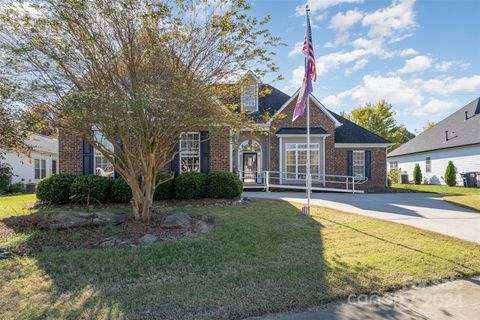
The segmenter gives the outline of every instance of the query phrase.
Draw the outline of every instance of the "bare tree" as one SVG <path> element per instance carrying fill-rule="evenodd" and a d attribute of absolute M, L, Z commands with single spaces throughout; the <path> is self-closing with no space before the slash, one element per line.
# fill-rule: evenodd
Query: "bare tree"
<path fill-rule="evenodd" d="M 231 112 L 234 106 L 224 107 L 214 98 L 225 86 L 218 85 L 234 78 L 242 71 L 253 69 L 260 75 L 276 69 L 272 62 L 270 48 L 278 44 L 278 38 L 273 37 L 265 26 L 269 19 L 259 20 L 249 15 L 250 5 L 244 0 L 213 1 L 209 0 L 39 0 L 22 4 L 16 1 L 4 6 L 0 14 L 0 43 L 9 65 L 25 75 L 22 81 L 35 89 L 39 102 L 49 104 L 60 128 L 82 137 L 107 158 L 132 189 L 132 206 L 135 219 L 146 220 L 150 218 L 154 189 L 163 181 L 156 181 L 157 173 L 164 169 L 174 156 L 174 146 L 181 132 L 198 128 L 219 129 L 227 127 L 238 128 L 251 122 L 240 113 Z"/>

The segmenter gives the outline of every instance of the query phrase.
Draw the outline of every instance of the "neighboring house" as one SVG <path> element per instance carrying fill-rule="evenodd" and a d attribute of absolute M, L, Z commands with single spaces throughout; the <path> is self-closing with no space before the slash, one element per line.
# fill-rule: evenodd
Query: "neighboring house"
<path fill-rule="evenodd" d="M 400 168 L 402 172 L 407 172 L 410 181 L 413 180 L 413 170 L 416 163 L 420 164 L 425 182 L 429 184 L 445 184 L 444 175 L 448 163 L 451 159 L 457 171 L 457 185 L 464 185 L 460 173 L 471 172 L 480 172 L 480 97 L 465 106 L 431 128 L 418 135 L 418 136 L 388 154 L 388 160 L 389 170 Z"/>
<path fill-rule="evenodd" d="M 239 91 L 237 97 L 222 98 L 218 99 L 226 105 L 228 99 L 236 99 L 243 111 L 251 112 L 253 116 L 268 113 L 273 116 L 271 120 L 258 125 L 258 131 L 244 130 L 234 135 L 227 129 L 223 132 L 188 132 L 181 135 L 178 154 L 171 164 L 171 170 L 177 174 L 187 171 L 207 172 L 211 170 L 226 170 L 239 173 L 245 182 L 250 186 L 264 183 L 265 171 L 269 172 L 272 184 L 302 184 L 306 170 L 306 117 L 301 117 L 292 124 L 292 116 L 298 95 L 298 90 L 292 97 L 273 87 L 263 83 L 250 71 L 245 77 L 252 77 Z M 392 144 L 388 141 L 334 113 L 328 109 L 312 96 L 310 100 L 311 116 L 311 170 L 315 184 L 321 187 L 325 187 L 345 189 L 345 176 L 356 176 L 359 182 L 364 177 L 368 178 L 367 182 L 356 188 L 369 191 L 385 189 L 387 184 L 386 173 L 386 148 Z M 108 171 L 108 162 L 79 137 L 60 131 L 59 142 L 60 171 L 83 175 Z M 272 91 L 268 94 L 261 94 L 265 88 Z M 277 117 L 281 113 L 285 117 Z"/>
<path fill-rule="evenodd" d="M 16 152 L 6 151 L 4 157 L 4 161 L 12 167 L 14 175 L 12 182 L 21 182 L 25 184 L 30 183 L 36 183 L 42 179 L 58 172 L 58 139 L 48 137 L 41 135 L 33 134 L 27 139 L 26 144 L 33 148 L 30 155 L 18 154 Z"/>

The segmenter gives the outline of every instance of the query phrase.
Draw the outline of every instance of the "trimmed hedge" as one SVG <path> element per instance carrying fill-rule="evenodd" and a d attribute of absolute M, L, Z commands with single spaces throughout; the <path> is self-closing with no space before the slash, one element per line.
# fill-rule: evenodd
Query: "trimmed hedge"
<path fill-rule="evenodd" d="M 159 185 L 156 189 L 154 195 L 154 200 L 157 201 L 162 200 L 169 199 L 173 198 L 174 194 L 174 180 L 171 174 L 163 173 L 162 173 L 157 176 L 157 182 L 161 181 L 165 181 Z"/>
<path fill-rule="evenodd" d="M 49 177 L 42 179 L 36 186 L 35 190 L 37 198 L 43 201 L 54 203 L 66 203 L 70 201 L 70 192 L 71 186 L 76 178 L 76 176 L 71 174 L 65 173 L 60 174 L 55 174 Z"/>
<path fill-rule="evenodd" d="M 130 187 L 126 181 L 121 177 L 119 177 L 113 181 L 111 189 L 111 201 L 117 203 L 129 203 L 132 197 L 132 192 Z"/>
<path fill-rule="evenodd" d="M 114 181 L 110 178 L 94 175 L 88 175 L 86 176 L 78 176 L 74 181 L 71 186 L 70 191 L 71 196 L 74 197 L 74 201 L 82 202 L 84 203 L 88 201 L 91 203 L 100 202 L 98 203 L 103 203 L 107 202 L 110 198 L 111 188 Z"/>
<path fill-rule="evenodd" d="M 225 198 L 229 199 L 239 197 L 243 190 L 243 184 L 239 178 L 235 173 L 224 171 L 212 171 L 207 174 L 206 179 L 206 196 L 210 198 Z"/>
<path fill-rule="evenodd" d="M 417 185 L 421 184 L 423 177 L 423 175 L 420 167 L 419 164 L 416 164 L 414 168 L 413 175 L 414 183 Z"/>
<path fill-rule="evenodd" d="M 445 173 L 445 181 L 447 185 L 451 187 L 456 186 L 457 182 L 456 181 L 456 169 L 451 160 L 448 163 Z"/>
<path fill-rule="evenodd" d="M 205 197 L 206 177 L 204 174 L 196 172 L 186 172 L 177 177 L 174 183 L 175 189 L 175 194 L 177 198 L 182 199 L 197 199 Z"/>

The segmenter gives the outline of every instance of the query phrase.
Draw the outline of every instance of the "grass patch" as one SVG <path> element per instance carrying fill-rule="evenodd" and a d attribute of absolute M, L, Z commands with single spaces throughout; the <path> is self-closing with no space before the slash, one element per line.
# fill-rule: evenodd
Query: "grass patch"
<path fill-rule="evenodd" d="M 469 195 L 467 194 L 476 195 L 480 195 L 480 188 L 472 188 L 456 187 L 452 187 L 440 185 L 425 185 L 403 184 L 392 184 L 392 188 L 412 190 L 416 191 L 425 192 L 444 194 L 461 195 Z"/>
<path fill-rule="evenodd" d="M 25 215 L 34 213 L 37 210 L 30 209 L 37 200 L 36 195 L 34 194 L 23 194 L 25 195 L 0 196 L 0 219 L 11 216 Z"/>
<path fill-rule="evenodd" d="M 472 209 L 478 211 L 480 211 L 480 195 L 458 195 L 454 196 L 447 196 L 443 197 L 443 199 L 454 204 L 464 207 Z"/>
<path fill-rule="evenodd" d="M 314 208 L 310 218 L 300 216 L 300 205 L 277 201 L 253 201 L 245 205 L 218 207 L 202 207 L 180 208 L 185 212 L 193 214 L 206 214 L 213 217 L 216 226 L 213 231 L 197 239 L 157 244 L 148 247 L 96 250 L 45 251 L 33 257 L 0 260 L 0 319 L 60 318 L 65 319 L 90 318 L 100 319 L 125 318 L 196 319 L 235 319 L 268 313 L 303 309 L 357 293 L 391 290 L 413 282 L 427 283 L 433 280 L 457 276 L 466 276 L 480 273 L 480 246 L 474 244 L 406 226 L 325 208 Z"/>

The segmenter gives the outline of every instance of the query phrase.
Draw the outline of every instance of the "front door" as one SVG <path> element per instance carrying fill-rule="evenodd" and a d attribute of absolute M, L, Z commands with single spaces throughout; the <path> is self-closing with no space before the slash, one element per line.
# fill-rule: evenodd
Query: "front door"
<path fill-rule="evenodd" d="M 255 153 L 243 153 L 243 179 L 244 183 L 255 183 L 256 181 L 257 169 L 257 154 Z"/>

